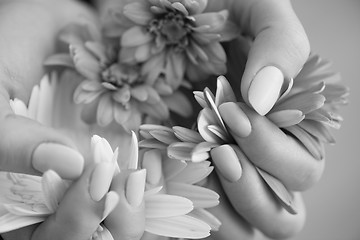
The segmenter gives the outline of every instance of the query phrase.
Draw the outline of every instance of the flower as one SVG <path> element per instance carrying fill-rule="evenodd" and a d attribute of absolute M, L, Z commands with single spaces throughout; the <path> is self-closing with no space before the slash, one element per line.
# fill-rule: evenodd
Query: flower
<path fill-rule="evenodd" d="M 145 75 L 152 75 L 154 80 L 163 75 L 166 81 L 175 89 L 180 85 L 183 79 L 196 80 L 203 79 L 210 74 L 218 75 L 226 73 L 226 54 L 220 43 L 234 38 L 240 33 L 233 22 L 228 21 L 228 10 L 223 10 L 216 12 L 203 12 L 207 6 L 207 0 L 150 0 L 138 1 L 120 1 L 109 8 L 104 21 L 105 35 L 112 37 L 121 37 L 121 44 L 120 61 L 125 62 L 142 62 Z"/>
<path fill-rule="evenodd" d="M 299 140 L 316 159 L 322 159 L 324 156 L 324 143 L 335 143 L 335 140 L 330 131 L 331 128 L 340 129 L 342 118 L 337 112 L 339 106 L 346 104 L 349 92 L 348 88 L 341 84 L 339 75 L 329 70 L 330 62 L 326 61 L 315 55 L 311 55 L 298 75 L 290 82 L 289 86 L 266 116 L 280 128 L 289 133 Z"/>
<path fill-rule="evenodd" d="M 85 23 L 82 25 L 71 25 L 64 29 L 59 38 L 66 42 L 70 45 L 70 53 L 61 53 L 53 55 L 46 60 L 45 65 L 52 66 L 62 66 L 75 70 L 79 75 L 75 78 L 81 80 L 80 84 L 76 87 L 73 98 L 75 103 L 85 105 L 82 116 L 86 122 L 92 123 L 95 117 L 97 123 L 101 126 L 107 126 L 114 120 L 126 129 L 136 129 L 146 116 L 163 121 L 168 119 L 170 109 L 184 116 L 191 114 L 191 107 L 186 98 L 179 92 L 175 92 L 159 82 L 156 85 L 143 75 L 139 64 L 132 64 L 122 63 L 118 61 L 119 49 L 118 44 L 99 37 L 100 33 L 100 29 L 92 29 Z M 87 32 L 87 38 L 83 38 L 78 32 Z M 174 108 L 173 101 L 178 101 L 180 104 Z"/>

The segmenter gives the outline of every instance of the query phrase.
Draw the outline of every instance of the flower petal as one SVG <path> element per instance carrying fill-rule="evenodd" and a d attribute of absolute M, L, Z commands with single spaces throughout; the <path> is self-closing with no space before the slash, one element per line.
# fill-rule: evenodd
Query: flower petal
<path fill-rule="evenodd" d="M 133 47 L 142 45 L 153 40 L 153 36 L 144 28 L 140 26 L 135 26 L 131 28 L 124 32 L 121 38 L 121 46 L 124 47 Z"/>
<path fill-rule="evenodd" d="M 184 183 L 174 182 L 168 182 L 167 186 L 167 190 L 169 194 L 177 195 L 178 196 L 182 196 L 192 201 L 194 205 L 194 208 L 206 208 L 213 207 L 219 204 L 219 195 L 215 192 L 207 188 L 195 185 L 188 184 Z"/>
<path fill-rule="evenodd" d="M 294 110 L 290 109 L 291 110 L 284 110 L 273 112 L 269 114 L 266 115 L 266 117 L 270 120 L 276 125 L 280 128 L 287 127 L 298 124 L 299 123 L 305 118 L 305 116 L 302 112 L 298 110 Z"/>
<path fill-rule="evenodd" d="M 223 76 L 219 76 L 217 79 L 217 87 L 215 97 L 215 104 L 217 107 L 226 102 L 237 102 L 237 100 L 234 92 L 232 88 L 227 79 Z"/>
<path fill-rule="evenodd" d="M 194 217 L 203 221 L 207 223 L 211 228 L 211 230 L 216 231 L 218 231 L 221 225 L 221 221 L 208 211 L 204 209 L 198 208 L 199 209 L 195 209 L 190 213 L 187 215 Z"/>
<path fill-rule="evenodd" d="M 296 125 L 288 127 L 284 128 L 295 136 L 306 148 L 315 159 L 320 160 L 324 158 L 324 149 L 322 144 L 303 129 Z"/>
<path fill-rule="evenodd" d="M 190 212 L 193 208 L 193 203 L 188 199 L 184 197 L 165 194 L 154 194 L 156 195 L 147 196 L 145 199 L 146 210 L 145 211 L 145 215 L 147 219 L 152 218 L 165 218 L 177 216 L 184 215 Z"/>
<path fill-rule="evenodd" d="M 305 114 L 309 113 L 320 108 L 324 105 L 325 99 L 324 95 L 309 93 L 304 92 L 306 93 L 301 93 L 288 97 L 290 98 L 284 98 L 278 105 L 277 103 L 273 109 L 275 111 L 277 111 L 291 109 L 295 109 L 299 110 Z"/>
<path fill-rule="evenodd" d="M 213 125 L 218 123 L 214 113 L 209 108 L 205 108 L 201 110 L 198 116 L 197 122 L 198 130 L 201 136 L 207 141 L 213 143 L 221 143 L 222 141 L 219 137 L 212 133 L 208 128 L 209 125 Z"/>
<path fill-rule="evenodd" d="M 105 126 L 111 123 L 114 117 L 113 118 L 114 114 L 113 103 L 110 95 L 108 94 L 104 94 L 101 98 L 98 105 L 97 109 L 97 113 L 96 115 L 97 119 L 97 123 L 101 126 Z"/>
<path fill-rule="evenodd" d="M 45 203 L 51 212 L 55 212 L 68 187 L 68 186 L 55 171 L 51 170 L 47 170 L 43 175 L 42 180 L 42 187 L 45 199 Z"/>
<path fill-rule="evenodd" d="M 0 233 L 3 233 L 18 229 L 35 224 L 41 222 L 45 220 L 45 217 L 29 217 L 17 216 L 10 213 L 9 213 L 0 217 Z"/>
<path fill-rule="evenodd" d="M 43 64 L 46 66 L 60 66 L 72 68 L 76 68 L 75 67 L 73 60 L 69 54 L 67 53 L 59 53 L 52 55 L 45 60 Z"/>
<path fill-rule="evenodd" d="M 297 212 L 293 204 L 293 199 L 291 195 L 282 183 L 277 179 L 268 173 L 263 170 L 259 169 L 261 168 L 256 168 L 260 175 L 265 181 L 273 192 L 277 197 L 282 205 L 289 213 L 293 214 L 297 214 Z"/>
<path fill-rule="evenodd" d="M 182 238 L 199 239 L 204 238 L 210 235 L 210 231 L 211 229 L 209 225 L 202 221 L 190 216 L 184 215 L 186 216 L 180 216 L 167 218 L 148 219 L 146 223 L 145 229 L 146 231 L 157 235 L 170 237 L 177 238 Z"/>
<path fill-rule="evenodd" d="M 140 25 L 144 25 L 148 24 L 150 20 L 154 17 L 152 13 L 149 11 L 149 7 L 145 4 L 141 2 L 135 2 L 127 4 L 126 4 L 123 9 L 123 14 L 128 18 L 135 23 Z"/>
<path fill-rule="evenodd" d="M 167 149 L 167 153 L 170 158 L 181 160 L 190 161 L 191 159 L 191 152 L 195 145 L 194 143 L 180 142 L 170 144 Z"/>
<path fill-rule="evenodd" d="M 174 133 L 177 138 L 184 142 L 188 142 L 197 143 L 202 142 L 204 141 L 200 134 L 199 133 L 195 131 L 184 127 L 179 126 L 175 126 L 172 128 L 174 131 Z"/>
<path fill-rule="evenodd" d="M 204 179 L 212 172 L 214 167 L 210 166 L 210 162 L 206 161 L 202 161 L 204 162 L 197 163 L 187 162 L 187 164 L 185 168 L 176 175 L 170 178 L 165 179 L 170 182 L 176 182 L 190 184 L 194 184 L 199 182 Z"/>

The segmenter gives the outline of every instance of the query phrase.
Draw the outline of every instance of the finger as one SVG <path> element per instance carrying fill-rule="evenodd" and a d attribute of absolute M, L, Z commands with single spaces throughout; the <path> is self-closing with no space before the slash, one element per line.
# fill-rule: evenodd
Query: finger
<path fill-rule="evenodd" d="M 293 199 L 294 207 L 297 211 L 297 214 L 291 214 L 282 207 L 266 184 L 257 172 L 257 171 L 253 164 L 245 157 L 241 153 L 236 151 L 240 158 L 243 171 L 242 177 L 236 182 L 230 182 L 228 181 L 220 175 L 219 176 L 222 186 L 232 205 L 238 213 L 242 216 L 252 225 L 268 236 L 275 239 L 280 239 L 287 238 L 295 234 L 302 229 L 305 221 L 305 206 L 299 193 L 293 193 Z"/>
<path fill-rule="evenodd" d="M 112 213 L 105 220 L 105 224 L 112 234 L 114 239 L 135 240 L 140 239 L 144 232 L 145 228 L 145 208 L 143 199 L 144 193 L 146 174 L 146 169 L 133 171 L 123 171 L 119 174 L 115 176 L 111 189 L 119 194 L 119 203 Z"/>
<path fill-rule="evenodd" d="M 83 170 L 84 160 L 82 156 L 76 149 L 75 145 L 67 138 L 53 129 L 44 126 L 32 120 L 12 114 L 8 114 L 4 119 L 0 120 L 0 133 L 4 140 L 0 142 L 0 169 L 5 171 L 20 172 L 30 174 L 39 175 L 49 169 L 56 171 L 61 177 L 69 179 L 74 179 L 80 176 Z"/>
<path fill-rule="evenodd" d="M 310 50 L 309 42 L 306 34 L 299 20 L 293 10 L 289 0 L 281 1 L 274 0 L 256 1 L 234 1 L 233 14 L 236 20 L 240 25 L 245 34 L 251 35 L 254 39 L 253 43 L 250 49 L 244 73 L 241 80 L 241 90 L 244 100 L 260 114 L 265 115 L 272 107 L 278 98 L 285 80 L 295 77 L 309 56 Z"/>
<path fill-rule="evenodd" d="M 247 239 L 245 240 L 255 239 L 255 232 L 253 227 L 241 216 L 235 211 L 228 199 L 223 189 L 220 184 L 219 180 L 215 174 L 211 175 L 205 186 L 217 192 L 220 196 L 221 201 L 218 206 L 208 209 L 211 213 L 219 219 L 221 223 L 221 225 L 218 231 L 213 231 L 211 234 L 211 239 L 231 240 L 236 239 Z"/>
<path fill-rule="evenodd" d="M 72 184 L 61 201 L 57 211 L 52 215 L 36 229 L 32 236 L 32 239 L 42 240 L 43 239 L 63 239 L 86 240 L 90 239 L 92 235 L 99 229 L 99 225 L 103 220 L 115 207 L 118 202 L 118 197 L 116 193 L 112 192 L 108 192 L 109 190 L 114 170 L 113 171 L 114 164 L 103 162 L 88 168 L 78 180 Z"/>
<path fill-rule="evenodd" d="M 244 104 L 227 103 L 220 105 L 219 110 L 224 121 L 234 137 L 236 141 L 247 157 L 253 164 L 266 171 L 278 179 L 290 190 L 298 191 L 307 189 L 315 184 L 321 177 L 324 167 L 324 160 L 317 160 L 306 150 L 304 146 L 292 137 L 286 134 L 265 117 L 261 116 Z M 245 137 L 239 133 L 240 125 L 239 126 L 240 119 L 247 119 L 251 125 L 251 134 Z"/>

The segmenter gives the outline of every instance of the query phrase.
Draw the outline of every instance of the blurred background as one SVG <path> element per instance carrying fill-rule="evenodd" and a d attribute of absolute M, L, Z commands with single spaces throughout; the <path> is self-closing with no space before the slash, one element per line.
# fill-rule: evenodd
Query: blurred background
<path fill-rule="evenodd" d="M 341 130 L 333 132 L 337 141 L 336 145 L 327 147 L 326 167 L 323 177 L 317 185 L 304 194 L 305 201 L 307 206 L 307 220 L 303 231 L 290 240 L 360 240 L 360 120 L 360 94 L 360 0 L 292 0 L 293 6 L 304 27 L 308 34 L 313 52 L 317 53 L 321 56 L 332 61 L 334 70 L 340 72 L 346 85 L 350 87 L 351 92 L 350 99 L 350 104 L 341 110 L 344 121 Z"/>

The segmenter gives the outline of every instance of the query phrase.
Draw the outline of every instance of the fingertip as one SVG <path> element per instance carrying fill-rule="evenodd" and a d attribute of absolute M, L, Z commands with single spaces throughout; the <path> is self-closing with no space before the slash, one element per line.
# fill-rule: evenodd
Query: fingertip
<path fill-rule="evenodd" d="M 285 80 L 293 78 L 296 76 L 308 58 L 310 53 L 310 44 L 306 33 L 301 23 L 297 17 L 289 1 L 280 1 L 267 0 L 260 3 L 254 3 L 249 14 L 250 16 L 244 25 L 248 27 L 248 32 L 255 37 L 249 53 L 244 73 L 241 82 L 241 91 L 244 98 L 247 103 L 252 106 L 249 102 L 249 93 L 253 80 L 255 80 L 262 69 L 267 66 L 273 66 L 279 69 L 282 73 Z M 269 77 L 268 80 L 273 83 L 274 78 Z M 276 80 L 273 84 L 277 85 Z M 267 84 L 271 85 L 272 83 Z"/>

